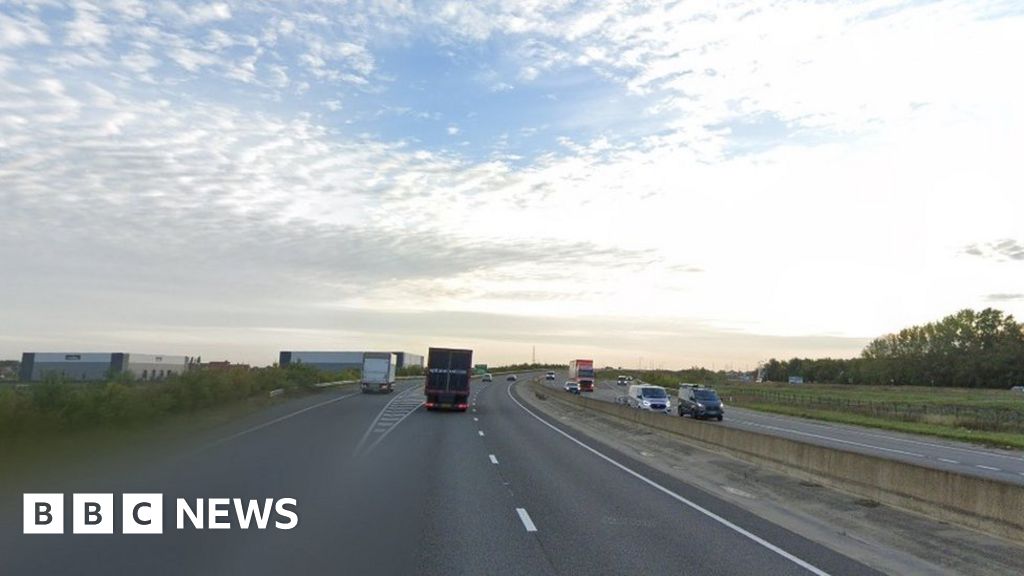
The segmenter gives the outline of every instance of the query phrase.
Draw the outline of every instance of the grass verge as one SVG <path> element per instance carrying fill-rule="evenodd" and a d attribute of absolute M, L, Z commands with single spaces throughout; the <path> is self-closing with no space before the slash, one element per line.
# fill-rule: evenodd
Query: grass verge
<path fill-rule="evenodd" d="M 772 404 L 744 403 L 739 405 L 744 408 L 760 411 L 837 423 L 847 424 L 931 436 L 1001 448 L 1024 449 L 1024 434 L 979 430 L 925 422 L 891 420 L 851 413 Z"/>
<path fill-rule="evenodd" d="M 909 386 L 874 386 L 868 385 L 753 383 L 716 382 L 694 378 L 686 381 L 712 385 L 730 405 L 761 411 L 820 420 L 931 436 L 1003 448 L 1024 449 L 1024 394 L 1007 390 Z M 653 373 L 657 378 L 642 377 L 645 382 L 650 380 L 669 389 L 673 397 L 679 382 L 662 373 Z"/>

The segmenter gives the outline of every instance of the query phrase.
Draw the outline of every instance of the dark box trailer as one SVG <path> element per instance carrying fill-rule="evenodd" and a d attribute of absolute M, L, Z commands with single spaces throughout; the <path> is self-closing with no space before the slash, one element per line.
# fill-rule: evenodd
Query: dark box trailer
<path fill-rule="evenodd" d="M 472 373 L 472 351 L 462 349 L 430 348 L 428 352 L 427 371 L 425 383 L 426 406 L 428 410 L 447 408 L 464 411 L 468 408 L 470 391 L 470 381 Z"/>

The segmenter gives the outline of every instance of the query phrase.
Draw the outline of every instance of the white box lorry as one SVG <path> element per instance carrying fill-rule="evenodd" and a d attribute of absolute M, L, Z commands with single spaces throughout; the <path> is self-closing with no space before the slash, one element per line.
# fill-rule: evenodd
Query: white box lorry
<path fill-rule="evenodd" d="M 393 353 L 381 352 L 366 352 L 363 356 L 361 386 L 363 393 L 372 391 L 389 393 L 393 391 L 397 368 L 397 355 Z"/>

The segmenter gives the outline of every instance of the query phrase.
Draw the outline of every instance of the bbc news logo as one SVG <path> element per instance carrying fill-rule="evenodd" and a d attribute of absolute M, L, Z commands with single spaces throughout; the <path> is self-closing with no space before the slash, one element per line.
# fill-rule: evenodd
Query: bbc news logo
<path fill-rule="evenodd" d="M 236 498 L 198 498 L 193 501 L 178 497 L 175 501 L 175 526 L 177 530 L 194 529 L 226 530 L 232 528 L 265 530 L 271 527 L 282 530 L 294 529 L 298 524 L 297 501 L 292 498 L 252 500 Z M 127 493 L 121 495 L 121 534 L 162 534 L 164 525 L 163 493 Z M 72 497 L 72 534 L 114 534 L 114 493 L 74 493 Z M 64 493 L 25 493 L 23 497 L 23 534 L 63 534 L 65 529 Z"/>

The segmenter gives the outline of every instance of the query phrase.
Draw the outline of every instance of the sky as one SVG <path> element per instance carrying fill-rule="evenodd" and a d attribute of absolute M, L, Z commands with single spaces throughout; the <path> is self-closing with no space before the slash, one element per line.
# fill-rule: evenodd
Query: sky
<path fill-rule="evenodd" d="M 498 1 L 456 2 L 365 0 L 184 2 L 0 0 L 0 358 L 19 358 L 24 351 L 117 351 L 190 355 L 267 365 L 283 350 L 395 349 L 423 353 L 428 346 L 473 347 L 476 360 L 493 364 L 592 358 L 600 365 L 654 368 L 709 367 L 747 370 L 768 357 L 854 357 L 871 338 L 969 308 L 995 307 L 1024 318 L 1024 73 L 1024 6 L 1016 1 Z"/>

